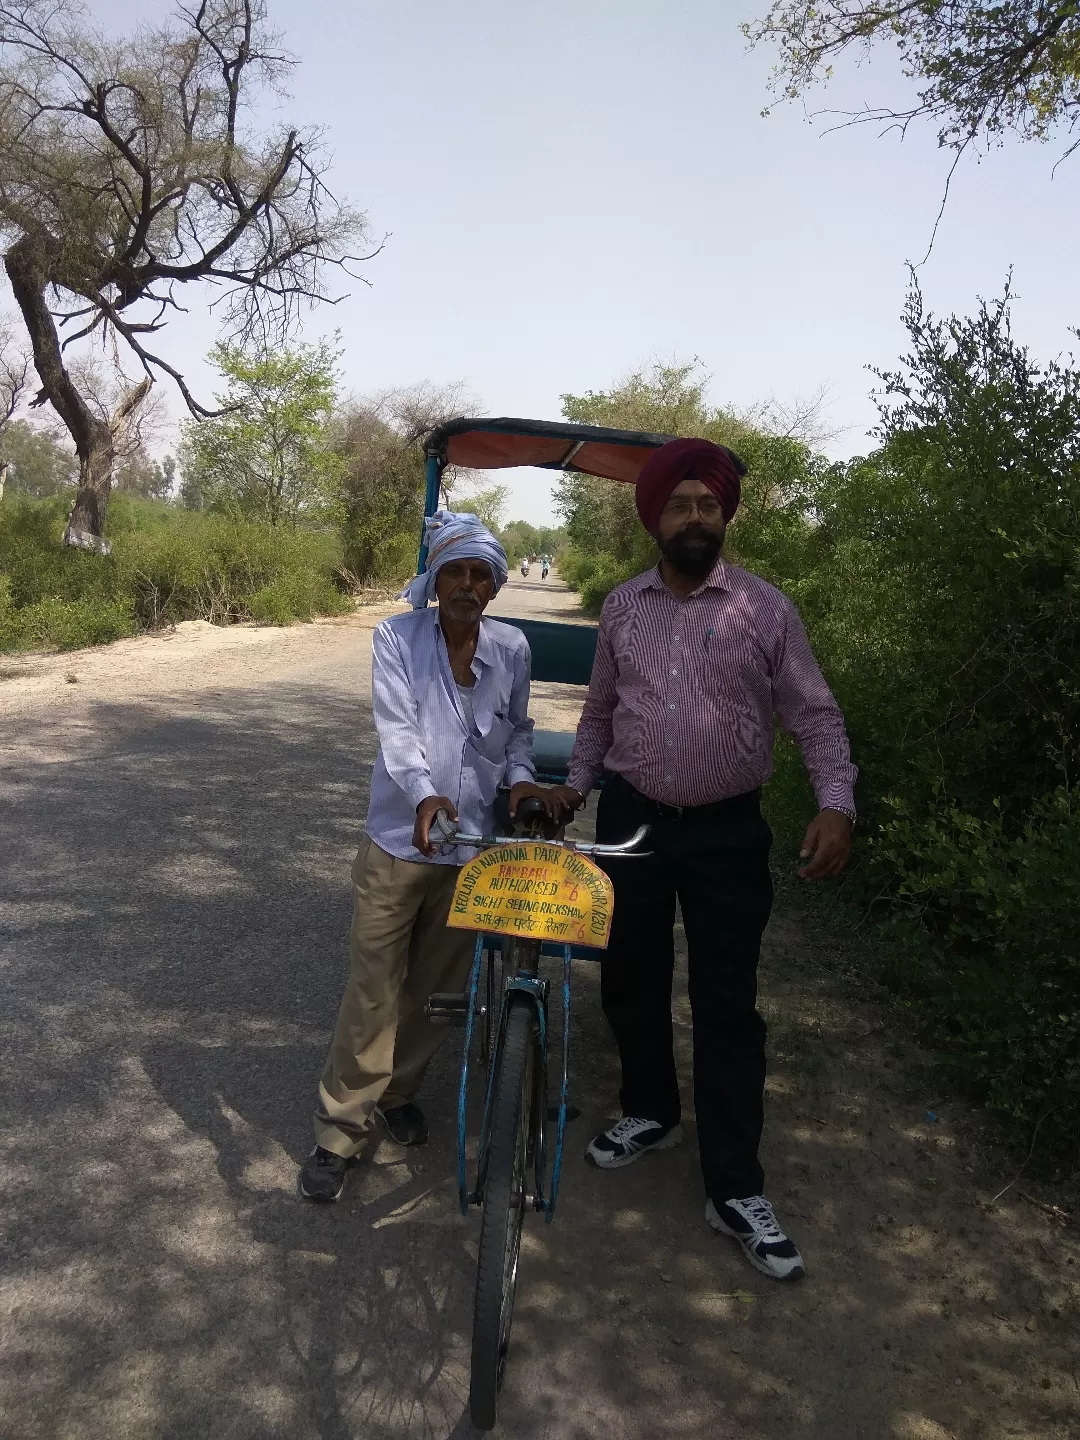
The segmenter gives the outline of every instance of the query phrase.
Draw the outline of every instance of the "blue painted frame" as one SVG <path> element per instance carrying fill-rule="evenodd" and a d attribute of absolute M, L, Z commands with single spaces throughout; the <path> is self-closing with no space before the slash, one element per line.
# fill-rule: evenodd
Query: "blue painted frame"
<path fill-rule="evenodd" d="M 540 1208 L 549 1224 L 553 1220 L 561 1176 L 569 1092 L 568 1069 L 569 1059 L 572 947 L 560 946 L 563 962 L 563 1018 L 561 1044 L 562 1071 L 559 1089 L 559 1108 L 549 1193 L 544 1193 L 547 1164 L 546 1084 L 548 1071 L 547 979 L 537 976 L 516 974 L 505 978 L 486 1080 L 484 1107 L 478 1143 L 475 1184 L 470 1190 L 466 1149 L 468 1097 L 472 1045 L 478 1006 L 479 984 L 483 958 L 489 938 L 481 931 L 477 936 L 469 987 L 457 1110 L 458 1134 L 457 1171 L 460 1213 L 467 1215 L 472 1205 L 481 1205 L 491 1103 L 505 1029 L 506 1002 L 511 993 L 525 993 L 536 1007 L 540 1036 L 544 1112 L 540 1117 L 540 1130 L 535 1160 L 536 1192 Z"/>

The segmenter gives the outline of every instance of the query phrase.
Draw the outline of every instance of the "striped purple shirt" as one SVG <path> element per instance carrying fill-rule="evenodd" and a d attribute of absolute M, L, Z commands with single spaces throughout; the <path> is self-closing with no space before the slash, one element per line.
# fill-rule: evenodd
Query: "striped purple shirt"
<path fill-rule="evenodd" d="M 798 743 L 820 807 L 854 810 L 853 787 L 856 776 L 842 715 L 816 663 L 794 604 L 762 578 L 719 560 L 706 581 L 682 602 L 665 587 L 658 567 L 621 585 L 608 596 L 601 614 L 595 662 L 573 752 L 567 784 L 586 794 L 604 768 L 618 773 L 649 798 L 677 805 L 701 805 L 756 789 L 771 775 L 775 717 Z"/>

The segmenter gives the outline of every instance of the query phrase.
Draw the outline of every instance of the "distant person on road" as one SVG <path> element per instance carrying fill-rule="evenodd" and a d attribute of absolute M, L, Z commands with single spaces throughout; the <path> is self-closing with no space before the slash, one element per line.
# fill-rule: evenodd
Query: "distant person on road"
<path fill-rule="evenodd" d="M 522 559 L 520 567 L 520 570 L 523 577 L 528 577 L 530 567 L 528 557 Z"/>
<path fill-rule="evenodd" d="M 316 1144 L 301 1170 L 300 1192 L 311 1201 L 338 1200 L 349 1168 L 370 1145 L 378 1116 L 396 1141 L 411 1146 L 427 1140 L 426 1121 L 414 1098 L 430 1060 L 449 1031 L 429 1023 L 423 1009 L 431 992 L 461 992 L 468 976 L 474 945 L 472 932 L 446 928 L 449 907 L 460 867 L 474 852 L 437 851 L 429 836 L 434 815 L 442 808 L 468 832 L 492 833 L 496 792 L 505 782 L 512 816 L 523 798 L 536 794 L 557 817 L 554 791 L 537 788 L 532 757 L 532 722 L 528 717 L 531 653 L 518 628 L 483 617 L 483 611 L 507 579 L 507 559 L 497 540 L 473 515 L 440 512 L 427 521 L 428 567 L 406 590 L 413 609 L 384 619 L 373 632 L 372 706 L 379 742 L 364 836 L 353 865 L 354 905 L 350 944 L 350 972 L 314 1113 Z"/>
<path fill-rule="evenodd" d="M 549 570 L 549 563 L 546 557 L 541 562 L 542 567 L 541 572 L 541 579 L 545 581 L 548 576 Z"/>
<path fill-rule="evenodd" d="M 760 810 L 760 788 L 771 774 L 775 715 L 798 742 L 820 806 L 799 852 L 805 880 L 837 875 L 849 860 L 856 774 L 841 713 L 820 672 L 793 603 L 769 583 L 721 559 L 726 527 L 738 506 L 744 463 L 729 451 L 704 440 L 677 440 L 660 447 L 642 469 L 636 492 L 638 514 L 660 549 L 659 565 L 613 590 L 602 608 L 594 667 L 562 798 L 577 807 L 606 769 L 597 816 L 598 841 L 622 840 L 643 823 L 651 825 L 650 857 L 606 861 L 616 897 L 609 945 L 602 957 L 601 1002 L 619 1045 L 623 1118 L 591 1141 L 586 1156 L 603 1169 L 623 1167 L 682 1139 L 671 1009 L 676 899 L 681 907 L 687 943 L 694 1051 L 693 1074 L 697 1128 L 709 1226 L 738 1240 L 751 1264 L 766 1275 L 790 1281 L 804 1274 L 803 1259 L 766 1200 L 758 1151 L 763 1122 L 766 1026 L 755 1005 L 760 942 L 773 904 L 768 854 L 773 836 Z"/>

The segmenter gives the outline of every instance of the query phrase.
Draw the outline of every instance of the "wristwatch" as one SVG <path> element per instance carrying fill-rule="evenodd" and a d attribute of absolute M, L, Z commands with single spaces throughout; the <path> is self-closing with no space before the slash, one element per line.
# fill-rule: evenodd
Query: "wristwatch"
<path fill-rule="evenodd" d="M 846 808 L 834 805 L 821 808 L 840 813 L 847 817 L 854 827 L 857 822 L 857 816 L 855 811 Z"/>

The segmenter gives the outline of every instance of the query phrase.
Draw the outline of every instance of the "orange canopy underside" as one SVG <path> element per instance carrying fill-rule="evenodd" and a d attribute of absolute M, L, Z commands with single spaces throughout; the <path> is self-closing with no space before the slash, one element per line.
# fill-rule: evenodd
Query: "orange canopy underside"
<path fill-rule="evenodd" d="M 617 431 L 601 438 L 589 436 L 590 427 L 567 426 L 558 427 L 562 434 L 512 433 L 503 430 L 476 428 L 446 434 L 444 455 L 447 463 L 465 468 L 488 469 L 530 466 L 558 469 L 569 469 L 635 484 L 640 471 L 655 450 L 667 437 L 642 435 L 640 439 L 623 439 Z"/>

